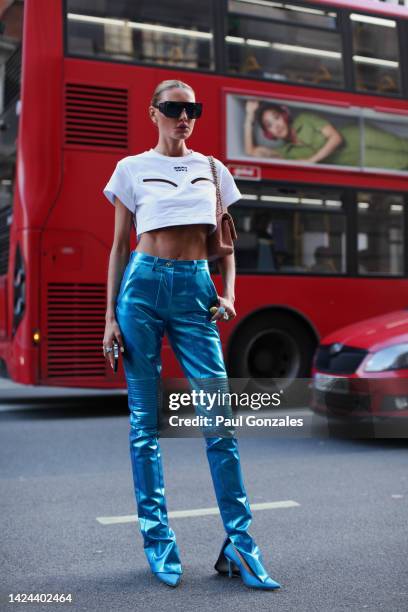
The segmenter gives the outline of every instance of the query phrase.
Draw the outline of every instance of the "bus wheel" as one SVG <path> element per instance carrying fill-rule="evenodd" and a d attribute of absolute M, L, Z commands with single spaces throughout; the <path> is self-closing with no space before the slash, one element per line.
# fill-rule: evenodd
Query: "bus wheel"
<path fill-rule="evenodd" d="M 261 315 L 244 324 L 236 333 L 230 346 L 228 364 L 229 373 L 231 378 L 248 378 L 252 390 L 270 392 L 278 390 L 275 380 L 280 388 L 289 391 L 291 386 L 293 390 L 295 379 L 306 378 L 310 375 L 312 359 L 317 343 L 312 330 L 293 316 L 283 313 L 268 312 Z"/>

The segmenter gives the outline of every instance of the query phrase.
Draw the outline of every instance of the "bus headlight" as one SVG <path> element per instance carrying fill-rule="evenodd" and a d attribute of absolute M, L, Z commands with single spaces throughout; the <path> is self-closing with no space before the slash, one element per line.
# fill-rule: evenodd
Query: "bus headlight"
<path fill-rule="evenodd" d="M 367 361 L 364 367 L 365 372 L 379 372 L 389 370 L 408 369 L 408 343 L 402 343 L 400 344 L 394 345 L 378 351 L 372 354 Z"/>

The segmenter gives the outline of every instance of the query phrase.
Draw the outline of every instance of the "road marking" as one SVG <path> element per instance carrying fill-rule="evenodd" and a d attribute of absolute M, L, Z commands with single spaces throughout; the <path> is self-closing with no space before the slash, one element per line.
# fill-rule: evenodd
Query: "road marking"
<path fill-rule="evenodd" d="M 183 518 L 219 514 L 219 507 L 210 507 L 208 508 L 202 508 L 186 510 L 177 510 L 168 512 L 168 518 Z M 292 500 L 284 500 L 280 501 L 259 503 L 254 503 L 250 504 L 250 508 L 255 511 L 260 510 L 286 508 L 300 506 L 300 504 Z M 106 525 L 128 523 L 133 522 L 137 522 L 138 518 L 136 514 L 132 515 L 97 517 L 96 520 L 101 524 Z"/>

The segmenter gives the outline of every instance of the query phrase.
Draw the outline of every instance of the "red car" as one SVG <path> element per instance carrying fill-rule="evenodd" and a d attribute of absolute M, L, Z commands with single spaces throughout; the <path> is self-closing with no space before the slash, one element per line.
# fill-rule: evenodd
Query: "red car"
<path fill-rule="evenodd" d="M 312 394 L 311 407 L 314 412 L 329 416 L 372 417 L 408 417 L 408 310 L 399 310 L 358 322 L 340 329 L 326 336 L 321 342 L 314 356 L 312 371 L 313 381 L 311 386 Z"/>

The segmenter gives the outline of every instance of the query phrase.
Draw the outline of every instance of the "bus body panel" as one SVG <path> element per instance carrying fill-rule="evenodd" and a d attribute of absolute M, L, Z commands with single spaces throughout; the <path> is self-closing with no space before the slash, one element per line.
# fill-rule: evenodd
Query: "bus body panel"
<path fill-rule="evenodd" d="M 22 227 L 30 226 L 39 228 L 43 226 L 58 192 L 62 178 L 62 120 L 63 116 L 62 95 L 63 59 L 61 55 L 62 43 L 62 18 L 59 3 L 50 3 L 45 0 L 25 3 L 22 62 L 21 107 L 19 119 L 17 181 L 22 211 Z"/>
<path fill-rule="evenodd" d="M 42 305 L 40 327 L 42 331 L 41 352 L 41 380 L 47 385 L 96 387 L 117 386 L 117 378 L 111 371 L 102 354 L 102 341 L 106 308 L 106 281 L 107 245 L 102 243 L 92 232 L 78 230 L 48 229 L 41 234 L 41 279 L 40 296 Z"/>

